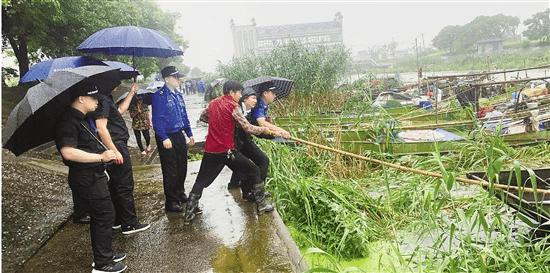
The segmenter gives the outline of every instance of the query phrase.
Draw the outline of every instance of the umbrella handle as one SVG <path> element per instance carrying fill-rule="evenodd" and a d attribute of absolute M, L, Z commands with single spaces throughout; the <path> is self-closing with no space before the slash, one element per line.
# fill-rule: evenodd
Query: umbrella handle
<path fill-rule="evenodd" d="M 134 49 L 134 54 L 132 56 L 132 66 L 134 70 L 134 72 L 136 71 L 135 64 L 135 51 Z M 134 82 L 135 84 L 137 80 L 137 75 L 136 74 L 133 78 Z"/>

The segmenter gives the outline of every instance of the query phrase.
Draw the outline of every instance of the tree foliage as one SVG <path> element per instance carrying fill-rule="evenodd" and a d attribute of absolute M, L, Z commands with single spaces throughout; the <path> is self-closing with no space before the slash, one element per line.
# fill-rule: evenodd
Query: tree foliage
<path fill-rule="evenodd" d="M 522 34 L 531 40 L 539 40 L 542 42 L 550 42 L 550 8 L 542 12 L 536 13 L 530 18 L 524 21 L 523 23 L 527 28 Z"/>
<path fill-rule="evenodd" d="M 348 49 L 342 46 L 334 47 L 328 47 L 322 46 L 314 48 L 309 48 L 297 42 L 293 42 L 277 47 L 269 53 L 262 55 L 251 55 L 233 60 L 227 64 L 219 63 L 217 67 L 218 74 L 225 78 L 234 80 L 245 81 L 257 77 L 267 75 L 288 78 L 294 80 L 296 89 L 303 92 L 318 91 L 325 91 L 333 89 L 346 73 L 351 61 L 351 55 Z"/>
<path fill-rule="evenodd" d="M 161 31 L 170 37 L 179 45 L 185 47 L 186 44 L 182 37 L 175 33 L 174 28 L 178 14 L 164 12 L 153 2 L 149 0 L 140 0 L 136 1 L 126 0 L 115 1 L 89 0 L 6 0 L 2 1 L 2 38 L 4 47 L 9 43 L 14 51 L 19 64 L 20 76 L 28 70 L 29 63 L 45 58 L 52 58 L 73 55 L 81 55 L 75 48 L 90 35 L 99 30 L 109 27 L 129 25 L 141 26 Z M 181 64 L 181 57 L 173 60 L 161 60 L 149 59 L 136 61 L 136 68 L 146 75 L 158 70 L 158 65 L 175 61 Z M 131 57 L 109 56 L 101 56 L 107 59 L 122 61 L 131 64 Z"/>
<path fill-rule="evenodd" d="M 446 50 L 450 52 L 465 51 L 473 49 L 475 45 L 475 43 L 481 40 L 493 38 L 504 38 L 516 36 L 516 31 L 520 21 L 518 17 L 508 16 L 501 14 L 492 16 L 479 16 L 467 24 L 462 26 L 457 25 L 444 27 L 432 41 L 434 46 L 440 49 Z"/>

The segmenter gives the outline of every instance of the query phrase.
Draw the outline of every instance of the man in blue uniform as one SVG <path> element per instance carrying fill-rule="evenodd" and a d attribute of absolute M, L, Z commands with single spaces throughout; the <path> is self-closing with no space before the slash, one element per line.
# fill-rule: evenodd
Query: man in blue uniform
<path fill-rule="evenodd" d="M 187 201 L 184 186 L 187 169 L 187 145 L 191 146 L 195 143 L 186 110 L 182 90 L 177 90 L 181 83 L 180 78 L 184 76 L 173 66 L 169 66 L 160 70 L 166 84 L 152 95 L 152 120 L 160 159 L 163 178 L 164 193 L 166 198 L 165 207 L 166 211 L 173 212 L 183 212 L 182 204 Z M 185 134 L 189 139 L 189 143 L 186 142 Z"/>

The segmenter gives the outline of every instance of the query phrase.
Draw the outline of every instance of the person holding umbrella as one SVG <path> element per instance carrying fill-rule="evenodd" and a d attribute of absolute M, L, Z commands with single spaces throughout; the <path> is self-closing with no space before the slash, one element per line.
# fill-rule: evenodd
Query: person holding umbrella
<path fill-rule="evenodd" d="M 161 164 L 164 192 L 166 200 L 165 205 L 165 210 L 169 212 L 183 212 L 182 204 L 187 201 L 184 186 L 187 170 L 187 146 L 193 146 L 195 142 L 188 117 L 183 96 L 183 90 L 178 89 L 181 83 L 182 74 L 173 66 L 168 66 L 160 70 L 166 84 L 152 95 L 152 116 L 153 126 Z M 189 139 L 189 143 L 186 143 L 185 134 Z"/>
<path fill-rule="evenodd" d="M 151 226 L 148 224 L 143 224 L 138 221 L 136 213 L 133 194 L 134 188 L 134 182 L 130 154 L 127 145 L 129 137 L 128 129 L 121 114 L 127 110 L 132 99 L 138 88 L 137 84 L 133 83 L 129 92 L 125 99 L 117 106 L 111 96 L 101 95 L 99 99 L 99 106 L 95 114 L 96 122 L 98 133 L 101 139 L 109 149 L 115 151 L 116 158 L 114 164 L 110 165 L 107 171 L 111 179 L 109 186 L 116 214 L 114 229 L 122 228 L 122 233 L 127 235 L 146 230 Z"/>
<path fill-rule="evenodd" d="M 249 134 L 240 127 L 238 125 L 235 129 L 235 142 L 236 148 L 244 155 L 257 165 L 260 171 L 260 176 L 262 183 L 265 183 L 269 165 L 269 159 L 265 153 L 255 144 L 250 134 Z M 245 88 L 242 94 L 242 97 L 240 101 L 240 109 L 245 117 L 249 117 L 250 111 L 254 108 L 257 103 L 257 93 L 251 88 Z M 246 178 L 241 184 L 241 179 L 245 177 L 238 171 L 234 171 L 230 180 L 239 182 L 242 192 L 242 196 L 246 201 L 254 202 L 255 198 L 252 191 L 253 187 Z M 268 191 L 265 196 L 269 196 Z"/>
<path fill-rule="evenodd" d="M 269 128 L 273 131 L 280 132 L 284 138 L 290 138 L 289 132 L 273 124 L 270 119 L 268 115 L 269 105 L 274 102 L 277 98 L 277 94 L 275 93 L 276 87 L 273 82 L 269 81 L 259 85 L 258 89 L 260 97 L 256 105 L 252 110 L 250 114 L 253 124 L 257 124 L 259 126 L 264 126 Z"/>
<path fill-rule="evenodd" d="M 260 98 L 258 99 L 255 107 L 251 110 L 249 118 L 251 123 L 258 126 L 268 127 L 272 131 L 276 132 L 286 139 L 290 138 L 290 133 L 287 131 L 271 123 L 271 120 L 268 115 L 269 105 L 275 101 L 277 97 L 275 91 L 277 88 L 272 81 L 268 81 L 258 85 L 257 89 Z M 241 186 L 241 177 L 238 173 L 234 172 L 228 184 L 228 189 L 237 188 Z M 245 194 L 245 189 L 243 189 L 243 196 L 248 196 L 247 200 L 253 197 L 249 194 Z M 268 138 L 272 138 L 272 136 L 261 135 L 261 137 Z M 265 172 L 265 177 L 267 174 L 267 166 Z"/>
<path fill-rule="evenodd" d="M 200 211 L 198 203 L 204 189 L 210 185 L 220 173 L 224 166 L 228 166 L 232 170 L 242 172 L 246 178 L 252 184 L 258 213 L 262 213 L 272 211 L 275 207 L 265 198 L 264 185 L 261 180 L 259 167 L 235 148 L 234 134 L 237 124 L 245 131 L 250 134 L 258 135 L 264 133 L 268 134 L 272 132 L 266 127 L 260 127 L 251 125 L 243 115 L 239 108 L 237 102 L 241 99 L 243 87 L 238 81 L 227 81 L 223 87 L 223 96 L 214 100 L 209 104 L 207 109 L 208 121 L 208 132 L 205 143 L 203 157 L 199 171 L 191 192 L 188 199 L 186 213 L 184 219 L 185 223 L 190 223 Z"/>
<path fill-rule="evenodd" d="M 89 212 L 91 218 L 90 229 L 94 262 L 92 272 L 123 272 L 127 267 L 119 262 L 126 257 L 126 253 L 114 253 L 112 249 L 112 227 L 114 220 L 114 210 L 108 187 L 109 178 L 106 172 L 106 163 L 117 159 L 114 150 L 106 150 L 99 140 L 93 119 L 86 116 L 97 109 L 99 92 L 95 85 L 87 83 L 76 86 L 71 95 L 71 105 L 69 109 L 56 124 L 55 133 L 55 142 L 64 162 L 69 168 L 68 180 L 71 189 L 77 196 L 85 210 Z"/>

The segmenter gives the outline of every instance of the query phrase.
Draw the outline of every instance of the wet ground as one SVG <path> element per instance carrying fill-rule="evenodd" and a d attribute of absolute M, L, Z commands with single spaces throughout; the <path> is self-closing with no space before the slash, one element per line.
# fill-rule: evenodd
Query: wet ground
<path fill-rule="evenodd" d="M 21 158 L 17 159 L 4 151 L 2 169 L 2 260 L 3 272 L 13 272 L 43 244 L 47 241 L 52 234 L 65 222 L 72 212 L 71 208 L 72 202 L 69 188 L 68 188 L 65 175 L 48 171 L 38 167 L 31 167 L 29 158 Z"/>
<path fill-rule="evenodd" d="M 160 166 L 156 165 L 136 167 L 134 175 L 136 182 L 135 198 L 140 221 L 152 224 L 151 230 L 127 236 L 115 231 L 114 246 L 116 250 L 124 251 L 129 254 L 125 262 L 129 267 L 129 272 L 294 272 L 286 243 L 278 233 L 276 224 L 271 213 L 257 217 L 254 204 L 242 200 L 238 191 L 229 192 L 226 188 L 226 184 L 231 174 L 231 170 L 225 169 L 215 182 L 204 193 L 201 204 L 205 212 L 189 225 L 184 225 L 182 214 L 164 212 L 164 199 Z M 88 225 L 78 225 L 68 222 L 31 258 L 21 267 L 21 272 L 82 272 L 90 269 L 92 259 Z M 196 161 L 189 164 L 189 174 L 186 181 L 186 189 L 190 189 L 201 162 Z"/>
<path fill-rule="evenodd" d="M 183 225 L 183 214 L 168 213 L 164 212 L 164 197 L 160 164 L 144 165 L 132 133 L 129 144 L 134 165 L 135 197 L 138 215 L 141 222 L 149 223 L 153 226 L 147 231 L 127 236 L 115 231 L 114 242 L 115 250 L 127 252 L 129 256 L 125 261 L 129 268 L 128 272 L 287 272 L 302 271 L 306 265 L 300 262 L 299 253 L 286 228 L 276 213 L 256 216 L 254 204 L 242 200 L 239 191 L 230 192 L 225 188 L 232 172 L 226 168 L 215 182 L 205 191 L 200 203 L 205 212 L 190 225 Z M 63 166 L 55 148 L 50 145 L 46 145 L 17 158 L 3 149 L 2 222 L 2 250 L 3 272 L 85 272 L 91 270 L 92 257 L 88 226 L 73 224 L 69 219 L 72 212 L 72 200 L 66 180 L 67 167 Z M 201 96 L 196 95 L 186 96 L 186 103 L 196 141 L 203 141 L 206 134 L 206 127 L 197 123 L 198 116 L 204 107 Z M 200 160 L 189 163 L 186 190 L 190 189 L 200 166 Z M 127 117 L 127 122 L 129 129 L 132 121 Z"/>

